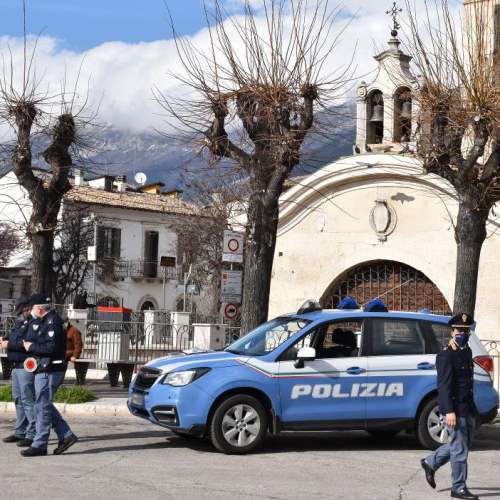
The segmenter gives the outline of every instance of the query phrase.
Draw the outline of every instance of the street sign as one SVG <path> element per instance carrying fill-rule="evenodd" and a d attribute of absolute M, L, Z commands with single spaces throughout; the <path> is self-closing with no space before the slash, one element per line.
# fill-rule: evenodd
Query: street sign
<path fill-rule="evenodd" d="M 223 252 L 222 261 L 225 262 L 243 263 L 243 235 L 240 233 L 226 230 L 224 231 L 223 248 Z"/>
<path fill-rule="evenodd" d="M 96 246 L 88 246 L 87 249 L 87 261 L 90 262 L 95 262 L 96 260 Z"/>
<path fill-rule="evenodd" d="M 176 258 L 174 257 L 165 256 L 161 256 L 160 261 L 160 267 L 175 267 L 176 265 Z"/>
<path fill-rule="evenodd" d="M 239 307 L 237 304 L 229 303 L 224 306 L 224 313 L 225 317 L 229 320 L 234 320 L 237 316 L 239 311 Z"/>
<path fill-rule="evenodd" d="M 242 271 L 231 271 L 227 270 L 222 272 L 221 289 L 221 302 L 226 303 L 234 303 L 238 304 L 241 303 L 242 283 Z"/>

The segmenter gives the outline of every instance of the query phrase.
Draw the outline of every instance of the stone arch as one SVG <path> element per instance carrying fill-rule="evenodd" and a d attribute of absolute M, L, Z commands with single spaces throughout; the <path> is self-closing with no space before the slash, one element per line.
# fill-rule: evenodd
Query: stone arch
<path fill-rule="evenodd" d="M 144 296 L 139 300 L 137 310 L 141 311 L 144 310 L 159 310 L 159 306 L 157 300 L 153 297 L 149 295 L 145 295 L 147 296 Z"/>
<path fill-rule="evenodd" d="M 383 108 L 384 106 L 384 95 L 382 91 L 376 88 L 370 91 L 367 96 L 366 101 L 366 140 L 367 144 L 378 144 L 383 142 L 384 128 Z M 378 122 L 372 122 L 371 120 L 373 115 L 374 109 L 376 105 L 382 106 L 382 120 Z"/>
<path fill-rule="evenodd" d="M 392 260 L 373 260 L 358 264 L 346 270 L 337 277 L 324 292 L 320 300 L 323 307 L 328 308 L 336 308 L 340 299 L 348 295 L 354 297 L 358 304 L 362 305 L 374 298 L 381 298 L 386 304 L 390 310 L 417 311 L 425 308 L 436 314 L 451 314 L 451 309 L 443 293 L 423 272 L 403 262 Z"/>
<path fill-rule="evenodd" d="M 393 103 L 394 109 L 393 118 L 394 122 L 393 125 L 394 129 L 393 138 L 394 142 L 409 142 L 411 138 L 412 124 L 412 118 L 407 118 L 402 116 L 403 106 L 403 102 L 410 102 L 410 109 L 412 105 L 411 89 L 407 86 L 402 85 L 395 90 L 393 97 Z"/>

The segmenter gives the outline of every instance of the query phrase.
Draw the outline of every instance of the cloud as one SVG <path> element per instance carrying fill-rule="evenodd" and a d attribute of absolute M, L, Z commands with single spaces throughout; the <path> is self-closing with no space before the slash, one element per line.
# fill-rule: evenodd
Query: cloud
<path fill-rule="evenodd" d="M 67 88 L 72 88 L 77 78 L 80 66 L 78 93 L 82 100 L 88 89 L 89 109 L 99 109 L 98 122 L 111 124 L 118 128 L 137 132 L 148 131 L 165 126 L 161 108 L 153 99 L 152 89 L 157 86 L 167 95 L 174 93 L 182 94 L 186 91 L 172 75 L 181 73 L 182 69 L 173 40 L 163 40 L 147 43 L 108 42 L 81 53 L 66 50 L 58 40 L 49 36 L 43 36 L 38 41 L 34 69 L 40 84 L 39 89 L 49 95 L 60 92 L 61 82 L 67 80 Z M 326 71 L 347 64 L 357 46 L 354 63 L 359 79 L 371 80 L 376 67 L 373 57 L 378 51 L 385 49 L 391 26 L 391 21 L 378 1 L 350 0 L 338 27 L 354 16 L 343 36 L 340 45 L 327 63 Z M 19 85 L 22 72 L 23 43 L 21 38 L 0 37 L 0 53 L 5 65 L 4 72 L 8 72 L 11 53 L 14 63 L 16 81 Z M 200 50 L 208 50 L 210 40 L 205 28 L 189 38 Z M 232 9 L 236 12 L 238 0 L 230 0 Z M 28 45 L 31 50 L 35 41 L 31 37 Z M 424 0 L 417 0 L 418 5 Z"/>

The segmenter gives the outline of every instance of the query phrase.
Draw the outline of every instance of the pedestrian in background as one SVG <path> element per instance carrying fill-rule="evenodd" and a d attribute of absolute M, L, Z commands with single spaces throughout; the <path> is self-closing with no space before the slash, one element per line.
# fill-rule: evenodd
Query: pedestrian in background
<path fill-rule="evenodd" d="M 474 418 L 477 413 L 473 396 L 473 385 L 474 373 L 472 352 L 468 344 L 470 333 L 470 326 L 475 322 L 469 314 L 459 314 L 450 319 L 451 333 L 452 337 L 447 347 L 437 355 L 436 361 L 438 390 L 438 401 L 440 414 L 445 416 L 449 434 L 449 442 L 441 446 L 425 459 L 420 460 L 425 473 L 427 481 L 432 488 L 436 487 L 434 476 L 436 471 L 446 463 L 451 462 L 452 483 L 451 497 L 460 499 L 473 500 L 479 498 L 468 490 L 466 483 L 468 472 L 468 453 L 472 443 L 474 424 Z"/>
<path fill-rule="evenodd" d="M 7 352 L 7 356 L 12 368 L 12 395 L 14 400 L 16 412 L 15 430 L 13 434 L 4 438 L 2 442 L 9 443 L 16 443 L 21 447 L 27 447 L 31 445 L 35 434 L 35 412 L 34 408 L 35 398 L 34 379 L 35 375 L 25 370 L 24 366 L 24 362 L 29 356 L 24 347 L 23 341 L 28 340 L 27 336 L 29 324 L 32 318 L 30 313 L 31 309 L 28 299 L 22 297 L 16 305 L 15 312 L 17 317 L 13 328 L 8 338 L 2 339 L 2 346 Z"/>
<path fill-rule="evenodd" d="M 42 456 L 47 455 L 47 448 L 51 427 L 55 429 L 59 442 L 53 454 L 59 455 L 76 443 L 78 439 L 53 404 L 54 395 L 64 379 L 67 366 L 66 355 L 66 333 L 63 327 L 61 318 L 52 307 L 50 298 L 43 294 L 34 294 L 30 299 L 33 313 L 36 318 L 29 324 L 29 331 L 36 333 L 34 341 L 24 341 L 25 350 L 32 355 L 37 366 L 34 383 L 35 387 L 35 406 L 36 432 L 32 445 L 20 453 L 25 457 Z M 28 333 L 29 339 L 33 337 Z"/>
<path fill-rule="evenodd" d="M 81 332 L 73 325 L 66 319 L 63 325 L 66 331 L 66 361 L 74 363 L 81 355 L 83 347 L 82 340 Z"/>

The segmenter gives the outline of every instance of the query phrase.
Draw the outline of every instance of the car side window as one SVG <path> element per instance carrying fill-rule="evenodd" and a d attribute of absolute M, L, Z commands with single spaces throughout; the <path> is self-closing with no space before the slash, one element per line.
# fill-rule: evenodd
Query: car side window
<path fill-rule="evenodd" d="M 316 355 L 317 359 L 339 358 L 350 357 L 357 357 L 359 354 L 360 343 L 362 328 L 362 320 L 350 320 L 348 321 L 335 321 L 327 324 L 320 327 L 319 332 L 315 340 Z"/>
<path fill-rule="evenodd" d="M 425 341 L 418 322 L 413 320 L 402 320 L 379 318 L 373 318 L 371 321 L 371 330 L 368 336 L 368 347 L 369 353 L 373 356 L 400 355 L 412 355 L 425 354 Z"/>
<path fill-rule="evenodd" d="M 427 325 L 429 326 L 428 330 L 430 330 L 431 334 L 430 344 L 432 353 L 437 353 L 447 346 L 449 342 L 451 337 L 450 332 L 450 328 L 447 324 L 431 322 L 428 322 Z"/>
<path fill-rule="evenodd" d="M 292 361 L 296 360 L 298 351 L 303 347 L 310 347 L 312 344 L 314 336 L 318 330 L 314 329 L 304 336 L 300 338 L 297 342 L 290 347 L 280 356 L 279 361 Z"/>

